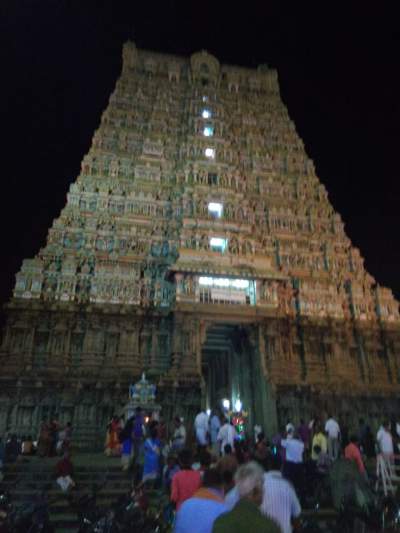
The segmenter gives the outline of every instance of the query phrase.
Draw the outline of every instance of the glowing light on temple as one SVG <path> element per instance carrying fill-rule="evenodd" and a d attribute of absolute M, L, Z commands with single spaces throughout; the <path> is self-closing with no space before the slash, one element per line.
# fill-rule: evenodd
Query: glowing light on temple
<path fill-rule="evenodd" d="M 199 279 L 199 284 L 204 286 L 227 287 L 232 287 L 238 289 L 247 289 L 249 286 L 249 280 L 243 279 L 231 279 L 227 278 L 211 277 L 201 276 Z"/>
<path fill-rule="evenodd" d="M 227 239 L 222 238 L 218 237 L 211 237 L 209 240 L 210 247 L 212 251 L 223 252 L 224 252 L 227 246 Z"/>
<path fill-rule="evenodd" d="M 241 412 L 242 408 L 242 403 L 240 399 L 238 399 L 240 398 L 236 399 L 234 406 L 236 412 L 239 413 Z"/>
<path fill-rule="evenodd" d="M 213 202 L 209 202 L 208 205 L 208 213 L 217 218 L 221 218 L 223 210 L 223 204 L 221 203 Z"/>

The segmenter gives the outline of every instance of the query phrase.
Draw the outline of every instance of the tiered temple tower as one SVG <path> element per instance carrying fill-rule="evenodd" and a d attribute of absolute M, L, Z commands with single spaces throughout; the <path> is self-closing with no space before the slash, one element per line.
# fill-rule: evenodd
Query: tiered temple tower
<path fill-rule="evenodd" d="M 124 46 L 122 72 L 76 181 L 71 185 L 66 205 L 48 233 L 47 245 L 32 259 L 25 260 L 17 277 L 1 347 L 0 431 L 8 426 L 20 432 L 34 431 L 40 419 L 56 412 L 63 421 L 72 420 L 78 439 L 88 442 L 103 434 L 107 418 L 127 401 L 128 384 L 137 380 L 143 370 L 158 386 L 158 400 L 167 416 L 177 411 L 189 419 L 201 403 L 214 404 L 223 397 L 243 401 L 252 422 L 262 423 L 270 433 L 278 423 L 326 409 L 347 416 L 348 421 L 363 411 L 373 423 L 396 410 L 400 383 L 400 309 L 390 290 L 379 286 L 364 268 L 363 259 L 344 232 L 344 224 L 332 206 L 279 95 L 277 72 L 261 65 L 256 70 L 224 65 L 204 51 L 185 58 L 138 50 L 130 41 Z"/>

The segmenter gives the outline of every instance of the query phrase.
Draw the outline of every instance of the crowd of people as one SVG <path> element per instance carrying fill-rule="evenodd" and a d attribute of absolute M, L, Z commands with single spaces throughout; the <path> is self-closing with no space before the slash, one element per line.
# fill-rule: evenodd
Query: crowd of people
<path fill-rule="evenodd" d="M 170 435 L 163 419 L 147 419 L 139 407 L 135 414 L 123 424 L 121 419 L 114 415 L 108 427 L 105 447 L 107 455 L 120 455 L 123 469 L 127 469 L 133 464 L 140 473 L 136 481 L 164 489 L 168 494 L 175 513 L 174 533 L 199 533 L 233 531 L 274 531 L 290 532 L 300 516 L 303 504 L 316 481 L 327 475 L 333 464 L 340 458 L 353 463 L 361 476 L 368 483 L 365 459 L 380 454 L 391 460 L 400 440 L 400 425 L 384 421 L 375 438 L 365 421 L 360 418 L 358 430 L 350 435 L 346 429 L 341 428 L 337 420 L 330 414 L 324 421 L 315 416 L 309 421 L 301 420 L 297 426 L 289 421 L 281 431 L 268 440 L 259 427 L 253 440 L 244 438 L 237 431 L 227 414 L 216 410 L 210 414 L 203 410 L 198 413 L 193 422 L 193 433 L 188 434 L 182 419 L 175 417 Z"/>
<path fill-rule="evenodd" d="M 7 434 L 4 439 L 0 438 L 0 482 L 3 477 L 2 471 L 4 463 L 15 463 L 20 457 L 36 455 L 41 458 L 62 456 L 55 466 L 56 482 L 63 491 L 67 491 L 74 487 L 75 483 L 72 479 L 73 468 L 69 453 L 70 449 L 72 432 L 72 424 L 69 422 L 64 425 L 58 421 L 58 416 L 54 415 L 49 421 L 43 420 L 40 425 L 37 437 L 35 439 L 30 435 L 22 435 L 21 437 L 11 432 Z"/>
<path fill-rule="evenodd" d="M 40 425 L 38 433 L 35 439 L 30 435 L 25 435 L 19 436 L 9 431 L 2 440 L 0 437 L 0 453 L 3 460 L 10 463 L 15 462 L 19 456 L 27 456 L 36 455 L 40 457 L 53 457 L 61 455 L 69 450 L 72 432 L 72 426 L 70 422 L 64 425 L 59 423 L 56 415 L 48 422 L 43 420 Z"/>
<path fill-rule="evenodd" d="M 132 473 L 135 485 L 155 488 L 167 495 L 170 502 L 170 516 L 174 516 L 174 533 L 194 533 L 264 531 L 289 533 L 299 518 L 307 498 L 317 483 L 327 475 L 338 459 L 350 462 L 363 480 L 369 482 L 365 460 L 377 455 L 391 465 L 399 449 L 400 437 L 400 425 L 394 421 L 384 421 L 375 436 L 362 418 L 357 428 L 351 435 L 331 414 L 323 420 L 316 416 L 309 421 L 300 420 L 299 425 L 288 421 L 284 428 L 268 439 L 258 425 L 254 429 L 254 438 L 248 438 L 239 432 L 226 412 L 215 410 L 211 413 L 201 410 L 193 420 L 193 431 L 187 431 L 182 417 L 176 416 L 170 429 L 162 416 L 147 416 L 139 406 L 133 415 L 125 421 L 116 415 L 112 417 L 107 427 L 105 443 L 105 454 L 110 457 L 120 457 L 122 469 Z M 54 416 L 50 422 L 42 421 L 36 442 L 30 436 L 19 439 L 13 434 L 0 442 L 0 471 L 4 461 L 14 462 L 20 455 L 36 454 L 41 457 L 62 456 L 55 466 L 57 483 L 63 492 L 74 488 L 73 467 L 69 453 L 72 433 L 72 424 L 61 425 Z"/>

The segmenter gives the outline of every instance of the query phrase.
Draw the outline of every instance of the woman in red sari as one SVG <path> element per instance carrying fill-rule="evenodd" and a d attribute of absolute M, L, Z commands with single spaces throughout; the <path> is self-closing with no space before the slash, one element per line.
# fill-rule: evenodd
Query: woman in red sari
<path fill-rule="evenodd" d="M 112 419 L 107 428 L 107 432 L 105 446 L 105 454 L 108 456 L 116 456 L 120 455 L 121 451 L 121 445 L 119 439 L 119 434 L 121 430 L 121 425 L 119 417 L 117 415 L 113 415 Z"/>

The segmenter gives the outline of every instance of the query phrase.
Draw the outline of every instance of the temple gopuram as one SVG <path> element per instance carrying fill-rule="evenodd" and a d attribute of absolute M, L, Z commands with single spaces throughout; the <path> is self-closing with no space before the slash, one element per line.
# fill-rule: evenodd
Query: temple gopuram
<path fill-rule="evenodd" d="M 76 179 L 70 186 L 65 207 L 48 232 L 47 243 L 33 259 L 25 259 L 17 276 L 13 297 L 6 307 L 7 319 L 1 345 L 0 433 L 8 427 L 21 434 L 35 434 L 41 419 L 56 415 L 63 422 L 72 421 L 75 439 L 85 445 L 102 444 L 107 420 L 127 404 L 129 385 L 140 379 L 142 371 L 157 388 L 157 399 L 167 420 L 175 413 L 183 416 L 189 425 L 199 407 L 213 407 L 224 398 L 233 405 L 240 400 L 251 424 L 261 424 L 270 435 L 280 424 L 331 411 L 351 425 L 361 413 L 375 427 L 384 415 L 397 413 L 400 388 L 400 307 L 389 289 L 381 287 L 364 268 L 363 257 L 347 236 L 340 215 L 336 213 L 280 97 L 277 72 L 261 64 L 256 70 L 227 65 L 203 50 L 187 58 L 140 50 L 131 42 L 124 44 L 122 72 Z"/>

